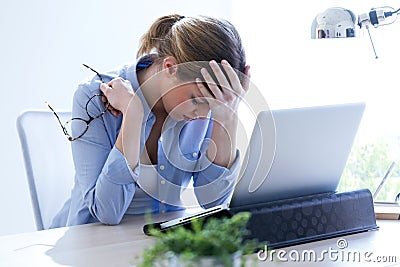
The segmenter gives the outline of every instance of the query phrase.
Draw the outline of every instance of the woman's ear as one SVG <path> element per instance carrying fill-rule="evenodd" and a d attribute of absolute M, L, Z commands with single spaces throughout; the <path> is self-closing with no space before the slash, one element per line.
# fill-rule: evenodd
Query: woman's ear
<path fill-rule="evenodd" d="M 163 69 L 166 73 L 168 75 L 175 76 L 177 72 L 177 63 L 176 59 L 172 56 L 167 56 L 163 61 Z"/>

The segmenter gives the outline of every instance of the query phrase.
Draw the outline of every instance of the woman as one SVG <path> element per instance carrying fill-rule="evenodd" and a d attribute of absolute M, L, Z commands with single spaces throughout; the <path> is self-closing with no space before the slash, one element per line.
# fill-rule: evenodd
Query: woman
<path fill-rule="evenodd" d="M 169 15 L 157 19 L 141 39 L 137 63 L 106 73 L 99 73 L 90 81 L 79 86 L 74 96 L 72 113 L 74 118 L 90 119 L 89 127 L 72 124 L 72 149 L 76 173 L 71 197 L 54 220 L 52 227 L 98 222 L 112 225 L 119 224 L 125 214 L 142 214 L 146 212 L 162 212 L 183 209 L 180 197 L 192 178 L 195 196 L 202 207 L 209 207 L 229 201 L 239 170 L 239 154 L 236 148 L 237 108 L 240 100 L 247 90 L 249 81 L 247 77 L 249 69 L 245 62 L 245 57 L 240 38 L 233 25 L 226 21 L 208 17 L 185 17 L 178 15 Z M 104 97 L 94 97 L 100 89 Z M 109 112 L 101 112 L 108 108 Z"/>

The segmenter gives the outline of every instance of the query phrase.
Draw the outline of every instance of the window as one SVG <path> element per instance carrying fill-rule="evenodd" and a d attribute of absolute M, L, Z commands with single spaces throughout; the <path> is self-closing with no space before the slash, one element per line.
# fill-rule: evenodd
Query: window
<path fill-rule="evenodd" d="M 400 73 L 397 65 L 400 58 L 400 19 L 393 24 L 375 28 L 371 27 L 371 36 L 379 59 L 375 58 L 368 34 L 365 30 L 359 32 L 359 38 L 311 40 L 311 23 L 315 16 L 330 7 L 339 6 L 352 10 L 356 15 L 369 12 L 372 7 L 389 6 L 400 8 L 398 1 L 321 1 L 314 0 L 306 3 L 293 0 L 266 2 L 259 1 L 250 3 L 242 1 L 233 0 L 233 21 L 242 37 L 251 69 L 252 79 L 263 95 L 271 109 L 365 101 L 366 109 L 356 139 L 339 187 L 340 191 L 369 188 L 373 194 L 393 161 L 397 163 L 391 176 L 382 188 L 377 198 L 380 201 L 393 201 L 400 190 L 400 96 L 400 87 L 396 81 Z"/>

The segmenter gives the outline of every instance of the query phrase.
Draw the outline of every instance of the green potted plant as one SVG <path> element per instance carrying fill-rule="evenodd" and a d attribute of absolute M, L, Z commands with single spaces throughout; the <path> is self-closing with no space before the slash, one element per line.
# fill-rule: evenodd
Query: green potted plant
<path fill-rule="evenodd" d="M 256 247 L 256 242 L 252 240 L 244 240 L 244 236 L 250 232 L 245 228 L 250 217 L 250 212 L 242 212 L 236 214 L 229 218 L 225 217 L 219 218 L 211 218 L 206 221 L 200 219 L 194 220 L 189 228 L 181 226 L 171 229 L 164 233 L 152 228 L 149 232 L 157 238 L 156 243 L 145 250 L 142 261 L 139 266 L 143 267 L 158 266 L 232 266 L 234 267 L 242 265 L 242 256 L 246 254 L 254 252 Z"/>

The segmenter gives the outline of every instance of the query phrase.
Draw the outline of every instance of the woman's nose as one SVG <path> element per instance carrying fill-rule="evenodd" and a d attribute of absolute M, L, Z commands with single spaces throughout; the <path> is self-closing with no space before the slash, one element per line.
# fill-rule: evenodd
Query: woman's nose
<path fill-rule="evenodd" d="M 193 113 L 194 117 L 201 118 L 206 118 L 209 112 L 209 108 L 208 105 L 202 105 L 202 107 L 199 107 L 193 111 Z"/>

